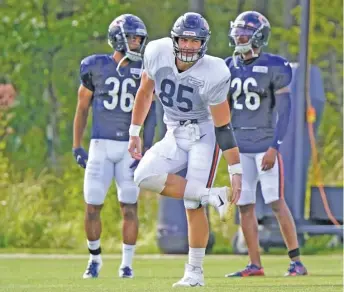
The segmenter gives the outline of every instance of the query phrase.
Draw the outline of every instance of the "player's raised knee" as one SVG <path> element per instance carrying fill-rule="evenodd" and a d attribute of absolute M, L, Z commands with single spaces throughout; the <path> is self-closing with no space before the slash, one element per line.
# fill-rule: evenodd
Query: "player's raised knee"
<path fill-rule="evenodd" d="M 134 177 L 134 181 L 141 189 L 145 189 L 154 192 L 161 193 L 163 189 L 164 189 L 168 174 L 167 173 L 159 175 L 154 175 L 156 174 L 151 175 L 138 172 L 135 172 Z"/>

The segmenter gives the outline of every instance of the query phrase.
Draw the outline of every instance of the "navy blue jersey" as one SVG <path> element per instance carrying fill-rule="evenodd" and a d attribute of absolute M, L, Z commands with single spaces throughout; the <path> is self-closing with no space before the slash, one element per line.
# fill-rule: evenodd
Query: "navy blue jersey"
<path fill-rule="evenodd" d="M 283 58 L 279 56 L 266 53 L 261 53 L 259 57 L 247 64 L 245 64 L 241 58 L 237 56 L 237 67 L 233 65 L 232 57 L 227 58 L 225 61 L 231 72 L 231 83 L 229 95 L 229 100 L 231 108 L 232 123 L 239 148 L 241 153 L 253 153 L 264 152 L 272 145 L 276 123 L 276 113 L 275 108 L 276 102 L 274 92 L 289 85 L 292 78 L 292 71 L 289 62 Z"/>
<path fill-rule="evenodd" d="M 120 67 L 120 74 L 116 71 L 117 64 L 111 55 L 92 55 L 82 60 L 80 68 L 80 77 L 82 85 L 93 91 L 92 104 L 92 130 L 91 139 L 105 139 L 121 141 L 129 141 L 129 128 L 131 121 L 131 115 L 135 96 L 140 83 L 139 75 L 141 71 L 141 61 L 137 62 L 130 62 L 128 66 Z"/>

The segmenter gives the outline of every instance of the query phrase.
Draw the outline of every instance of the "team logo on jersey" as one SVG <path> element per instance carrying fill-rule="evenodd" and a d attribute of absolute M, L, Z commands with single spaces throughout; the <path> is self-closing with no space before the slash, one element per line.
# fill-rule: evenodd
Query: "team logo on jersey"
<path fill-rule="evenodd" d="M 268 67 L 266 66 L 253 66 L 252 72 L 253 70 L 253 72 L 264 73 L 268 73 Z"/>
<path fill-rule="evenodd" d="M 130 68 L 130 73 L 136 75 L 140 75 L 141 73 L 141 68 Z"/>
<path fill-rule="evenodd" d="M 193 77 L 189 77 L 188 80 L 189 83 L 195 86 L 202 87 L 204 86 L 204 81 L 202 80 L 197 79 Z"/>
<path fill-rule="evenodd" d="M 184 30 L 183 35 L 188 36 L 196 36 L 196 33 L 193 31 L 185 31 Z"/>

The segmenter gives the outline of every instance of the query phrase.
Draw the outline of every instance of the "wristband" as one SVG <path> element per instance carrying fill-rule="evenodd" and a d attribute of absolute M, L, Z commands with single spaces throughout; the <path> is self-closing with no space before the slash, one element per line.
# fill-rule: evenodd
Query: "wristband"
<path fill-rule="evenodd" d="M 228 170 L 231 175 L 238 174 L 242 174 L 243 170 L 242 172 L 242 167 L 240 163 L 236 163 L 238 164 L 230 165 L 228 166 Z"/>
<path fill-rule="evenodd" d="M 135 125 L 131 124 L 129 130 L 129 135 L 132 136 L 139 136 L 140 134 L 141 126 L 137 125 Z"/>

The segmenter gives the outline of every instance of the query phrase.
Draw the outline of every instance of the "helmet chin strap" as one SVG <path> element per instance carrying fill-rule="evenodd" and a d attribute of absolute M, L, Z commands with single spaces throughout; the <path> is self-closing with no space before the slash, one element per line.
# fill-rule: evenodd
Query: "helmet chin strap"
<path fill-rule="evenodd" d="M 131 59 L 127 56 L 129 55 L 125 55 L 119 62 L 116 68 L 116 70 L 120 77 L 124 77 L 124 73 L 123 75 L 120 71 L 121 64 L 127 59 L 129 60 Z M 136 79 L 140 79 L 142 74 L 143 68 L 143 61 L 141 64 L 140 73 L 138 75 L 134 74 L 132 74 L 133 78 Z"/>
<path fill-rule="evenodd" d="M 252 47 L 251 41 L 244 45 L 235 46 L 237 47 L 235 49 L 232 56 L 233 62 L 235 68 L 238 68 L 237 61 L 237 57 L 238 55 L 242 55 L 251 51 L 252 57 L 255 58 L 259 56 L 259 54 L 254 52 L 253 48 Z M 246 47 L 248 48 L 245 48 Z"/>
<path fill-rule="evenodd" d="M 124 76 L 120 71 L 121 64 L 127 59 L 128 59 L 128 57 L 126 54 L 119 62 L 117 66 L 116 70 L 118 73 L 120 77 L 124 77 Z"/>

